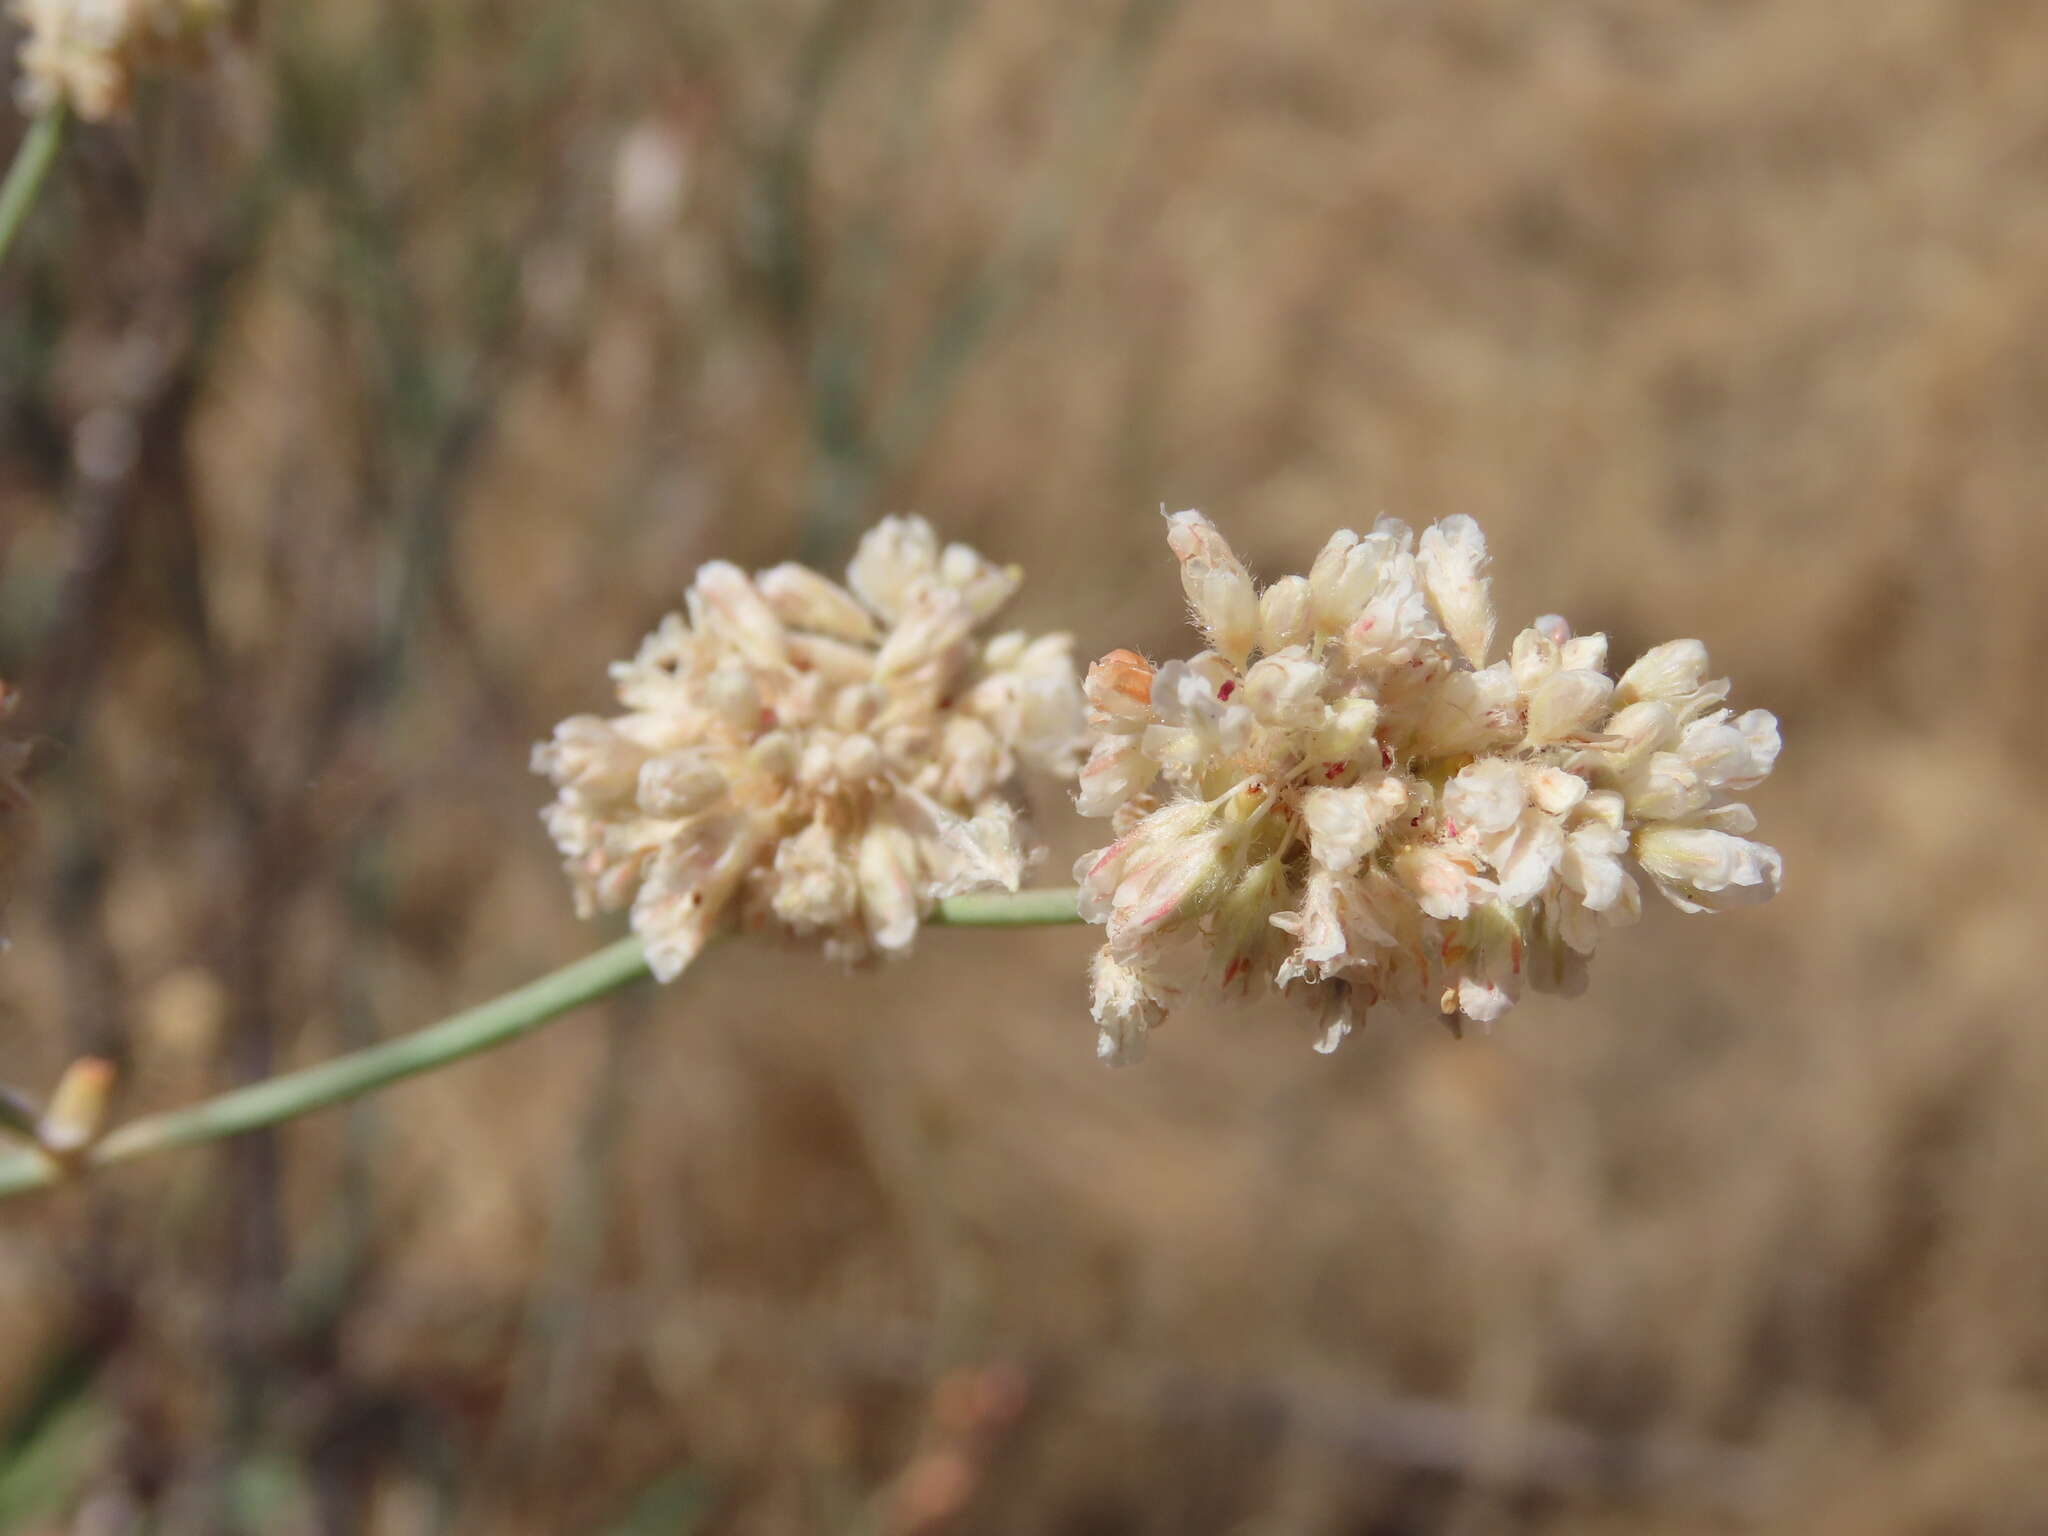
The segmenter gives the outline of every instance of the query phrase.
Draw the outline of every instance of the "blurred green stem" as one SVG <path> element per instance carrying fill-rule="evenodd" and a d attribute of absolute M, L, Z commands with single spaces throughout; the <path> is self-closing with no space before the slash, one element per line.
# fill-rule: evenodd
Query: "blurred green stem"
<path fill-rule="evenodd" d="M 0 262 L 4 260 L 38 195 L 61 146 L 65 114 L 61 101 L 43 110 L 33 121 L 21 141 L 0 190 Z"/>
<path fill-rule="evenodd" d="M 640 940 L 629 937 L 494 1000 L 409 1034 L 315 1066 L 242 1087 L 189 1107 L 144 1118 L 112 1132 L 79 1160 L 85 1168 L 111 1165 L 163 1151 L 225 1139 L 344 1102 L 519 1039 L 557 1017 L 648 975 Z M 941 901 L 929 920 L 933 925 L 965 927 L 1020 927 L 1079 922 L 1073 890 L 1055 889 L 956 896 Z M 65 1172 L 41 1153 L 27 1152 L 0 1159 L 0 1200 L 60 1181 Z"/>

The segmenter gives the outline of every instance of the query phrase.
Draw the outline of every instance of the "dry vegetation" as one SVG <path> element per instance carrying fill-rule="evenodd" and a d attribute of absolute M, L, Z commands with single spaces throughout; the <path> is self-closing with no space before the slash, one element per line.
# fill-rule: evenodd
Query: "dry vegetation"
<path fill-rule="evenodd" d="M 1224 1011 L 1178 1021 L 1136 1072 L 1097 1069 L 1079 976 L 1087 935 L 933 933 L 912 965 L 845 983 L 809 957 L 733 945 L 688 977 L 361 1108 L 0 1211 L 0 1529 L 30 1532 L 1374 1532 L 2021 1532 L 2048 1526 L 2048 1041 L 2032 977 L 2047 905 L 2039 657 L 2048 647 L 2048 12 L 2012 1 L 1047 0 L 608 0 L 307 1 L 268 9 L 223 72 L 156 90 L 130 125 L 81 136 L 0 285 L 0 672 L 26 685 L 39 811 L 0 975 L 4 1077 L 38 1087 L 87 1047 L 123 1057 L 131 1112 L 411 1026 L 582 952 L 523 760 L 708 556 L 833 561 L 872 516 L 912 508 L 1032 571 L 1020 618 L 1170 655 L 1186 648 L 1156 508 L 1199 504 L 1268 575 L 1299 568 L 1336 523 L 1471 512 L 1493 535 L 1507 622 L 1555 608 L 1635 649 L 1692 633 L 1786 726 L 1786 764 L 1756 802 L 1792 873 L 1776 905 L 1704 923 L 1663 910 L 1605 952 L 1587 1000 L 1526 1002 L 1488 1042 L 1384 1023 L 1325 1061 L 1284 1020 Z M 1079 839 L 1049 804 L 1057 868 Z"/>

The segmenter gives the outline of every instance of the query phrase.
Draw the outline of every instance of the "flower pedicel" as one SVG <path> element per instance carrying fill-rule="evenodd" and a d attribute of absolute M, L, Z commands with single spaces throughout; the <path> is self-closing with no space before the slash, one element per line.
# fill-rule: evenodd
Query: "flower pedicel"
<path fill-rule="evenodd" d="M 1310 1012 L 1320 1049 L 1332 1050 L 1375 1002 L 1491 1024 L 1527 986 L 1576 995 L 1602 931 L 1640 917 L 1640 876 L 1688 913 L 1765 900 L 1779 888 L 1782 861 L 1774 848 L 1747 839 L 1755 818 L 1731 796 L 1763 781 L 1779 752 L 1777 721 L 1765 710 L 1733 716 L 1698 640 L 1662 644 L 1610 679 L 1604 635 L 1575 636 L 1561 617 L 1541 617 L 1489 665 L 1494 629 L 1483 537 L 1471 518 L 1449 517 L 1420 535 L 1394 519 L 1332 536 L 1307 577 L 1288 576 L 1261 591 L 1208 519 L 1189 510 L 1167 520 L 1187 597 L 1210 649 L 1157 667 L 1123 650 L 1095 662 L 1085 683 L 1095 746 L 1080 779 L 1079 810 L 1112 819 L 1114 840 L 1076 864 L 1083 915 L 1107 928 L 1090 979 L 1101 1056 L 1134 1061 L 1174 998 L 1201 981 L 1233 989 L 1272 986 Z"/>

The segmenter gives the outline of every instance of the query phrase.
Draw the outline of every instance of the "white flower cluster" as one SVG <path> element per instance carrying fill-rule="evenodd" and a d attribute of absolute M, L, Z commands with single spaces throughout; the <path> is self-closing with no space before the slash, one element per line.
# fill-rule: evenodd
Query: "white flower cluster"
<path fill-rule="evenodd" d="M 1745 839 L 1755 820 L 1732 796 L 1766 777 L 1780 749 L 1777 722 L 1764 710 L 1733 716 L 1698 640 L 1662 644 L 1611 679 L 1604 635 L 1575 636 L 1561 618 L 1545 616 L 1515 638 L 1506 659 L 1487 663 L 1494 631 L 1483 537 L 1471 518 L 1449 517 L 1420 536 L 1396 520 L 1332 536 L 1307 577 L 1289 576 L 1260 591 L 1219 532 L 1197 512 L 1171 516 L 1168 538 L 1207 651 L 1159 666 L 1120 650 L 1093 665 L 1085 685 L 1096 742 L 1081 776 L 1080 811 L 1113 818 L 1115 840 L 1076 865 L 1083 916 L 1107 926 L 1092 972 L 1092 1003 L 1105 1059 L 1134 1060 L 1176 996 L 1205 977 L 1232 990 L 1270 984 L 1312 1011 L 1319 1049 L 1332 1050 L 1375 1002 L 1420 1006 L 1460 1023 L 1495 1021 L 1528 986 L 1576 995 L 1602 930 L 1640 916 L 1639 873 L 1682 910 L 1696 912 L 1765 899 L 1778 890 L 1782 863 L 1774 848 Z"/>
<path fill-rule="evenodd" d="M 25 106 L 38 111 L 60 102 L 88 121 L 104 120 L 125 105 L 136 73 L 184 54 L 227 20 L 230 0 L 14 0 L 13 12 L 27 32 L 19 53 L 23 77 L 19 91 Z"/>
<path fill-rule="evenodd" d="M 841 586 L 800 565 L 785 564 L 751 577 L 725 561 L 702 566 L 687 597 L 688 615 L 670 614 L 631 659 L 611 668 L 624 715 L 570 718 L 534 753 L 534 768 L 554 781 L 559 795 L 544 813 L 585 915 L 627 906 L 658 977 L 680 974 L 725 916 L 822 938 L 828 954 L 849 962 L 905 951 L 938 897 L 989 886 L 1016 890 L 1028 852 L 1013 793 L 1020 763 L 1071 779 L 1085 747 L 1081 696 L 1067 635 L 975 634 L 1011 598 L 1020 577 L 957 543 L 943 548 L 926 522 L 892 517 L 864 537 Z"/>

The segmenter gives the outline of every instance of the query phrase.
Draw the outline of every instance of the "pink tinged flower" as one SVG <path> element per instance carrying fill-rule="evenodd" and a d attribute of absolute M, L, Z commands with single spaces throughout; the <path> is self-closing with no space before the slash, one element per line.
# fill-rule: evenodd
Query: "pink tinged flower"
<path fill-rule="evenodd" d="M 1154 670 L 1150 663 L 1132 651 L 1118 648 L 1091 664 L 1083 687 L 1090 714 L 1090 723 L 1102 729 L 1131 732 L 1140 729 L 1151 720 Z"/>
<path fill-rule="evenodd" d="M 1586 735 L 1606 713 L 1616 685 L 1599 672 L 1562 669 L 1548 678 L 1529 699 L 1527 740 L 1532 744 L 1558 743 Z"/>
<path fill-rule="evenodd" d="M 1204 801 L 1179 801 L 1155 811 L 1109 846 L 1083 854 L 1074 864 L 1073 877 L 1079 889 L 1079 903 L 1082 916 L 1093 923 L 1109 919 L 1113 901 L 1128 872 L 1161 858 L 1164 850 L 1205 830 L 1214 821 L 1214 810 Z"/>
<path fill-rule="evenodd" d="M 1480 875 L 1467 855 L 1433 845 L 1412 845 L 1394 856 L 1394 872 L 1428 916 L 1446 920 L 1466 918 L 1474 902 L 1492 896 L 1494 887 Z"/>
<path fill-rule="evenodd" d="M 633 906 L 633 928 L 643 941 L 650 969 L 658 981 L 672 982 L 694 960 L 725 913 L 736 884 L 754 860 L 759 846 L 742 821 L 720 818 L 697 823 L 689 832 L 660 846 L 647 861 Z"/>
<path fill-rule="evenodd" d="M 1254 584 L 1246 569 L 1211 522 L 1197 511 L 1181 511 L 1168 517 L 1168 544 L 1180 563 L 1182 584 L 1195 620 L 1216 650 L 1236 667 L 1242 667 L 1259 640 L 1259 607 Z"/>
<path fill-rule="evenodd" d="M 1546 814 L 1563 817 L 1586 800 L 1589 792 L 1587 781 L 1578 775 L 1550 765 L 1534 765 L 1526 770 L 1525 779 L 1531 803 Z"/>
<path fill-rule="evenodd" d="M 1157 776 L 1158 766 L 1143 750 L 1139 741 L 1129 736 L 1105 736 L 1098 739 L 1079 776 L 1076 803 L 1078 811 L 1085 816 L 1105 816 L 1150 785 Z"/>
<path fill-rule="evenodd" d="M 1157 931 L 1203 914 L 1223 896 L 1229 865 L 1224 856 L 1228 834 L 1218 829 L 1145 848 L 1142 858 L 1132 860 L 1112 898 L 1105 934 L 1118 954 L 1128 954 L 1133 946 Z"/>
<path fill-rule="evenodd" d="M 1385 664 L 1409 658 L 1421 646 L 1442 639 L 1442 632 L 1433 620 L 1412 557 L 1402 554 L 1388 561 L 1382 569 L 1380 585 L 1356 617 L 1342 632 L 1341 641 L 1347 653 L 1360 664 Z"/>
<path fill-rule="evenodd" d="M 1710 911 L 1765 901 L 1778 892 L 1782 877 L 1782 859 L 1775 848 L 1728 833 L 1702 828 L 1654 826 L 1636 835 L 1635 857 L 1669 901 L 1686 912 Z"/>
<path fill-rule="evenodd" d="M 1166 1006 L 1135 969 L 1119 961 L 1107 944 L 1097 951 L 1090 968 L 1091 1011 L 1098 1026 L 1097 1057 L 1111 1065 L 1131 1065 L 1142 1059 L 1148 1033 L 1164 1021 Z"/>
<path fill-rule="evenodd" d="M 1468 516 L 1456 515 L 1437 522 L 1424 532 L 1417 547 L 1416 559 L 1424 587 L 1447 633 L 1474 667 L 1484 667 L 1496 624 L 1484 571 L 1488 560 L 1484 537 L 1476 522 Z"/>
<path fill-rule="evenodd" d="M 1274 582 L 1260 595 L 1259 608 L 1260 648 L 1268 653 L 1309 644 L 1314 637 L 1310 614 L 1311 590 L 1308 578 L 1292 574 Z"/>

